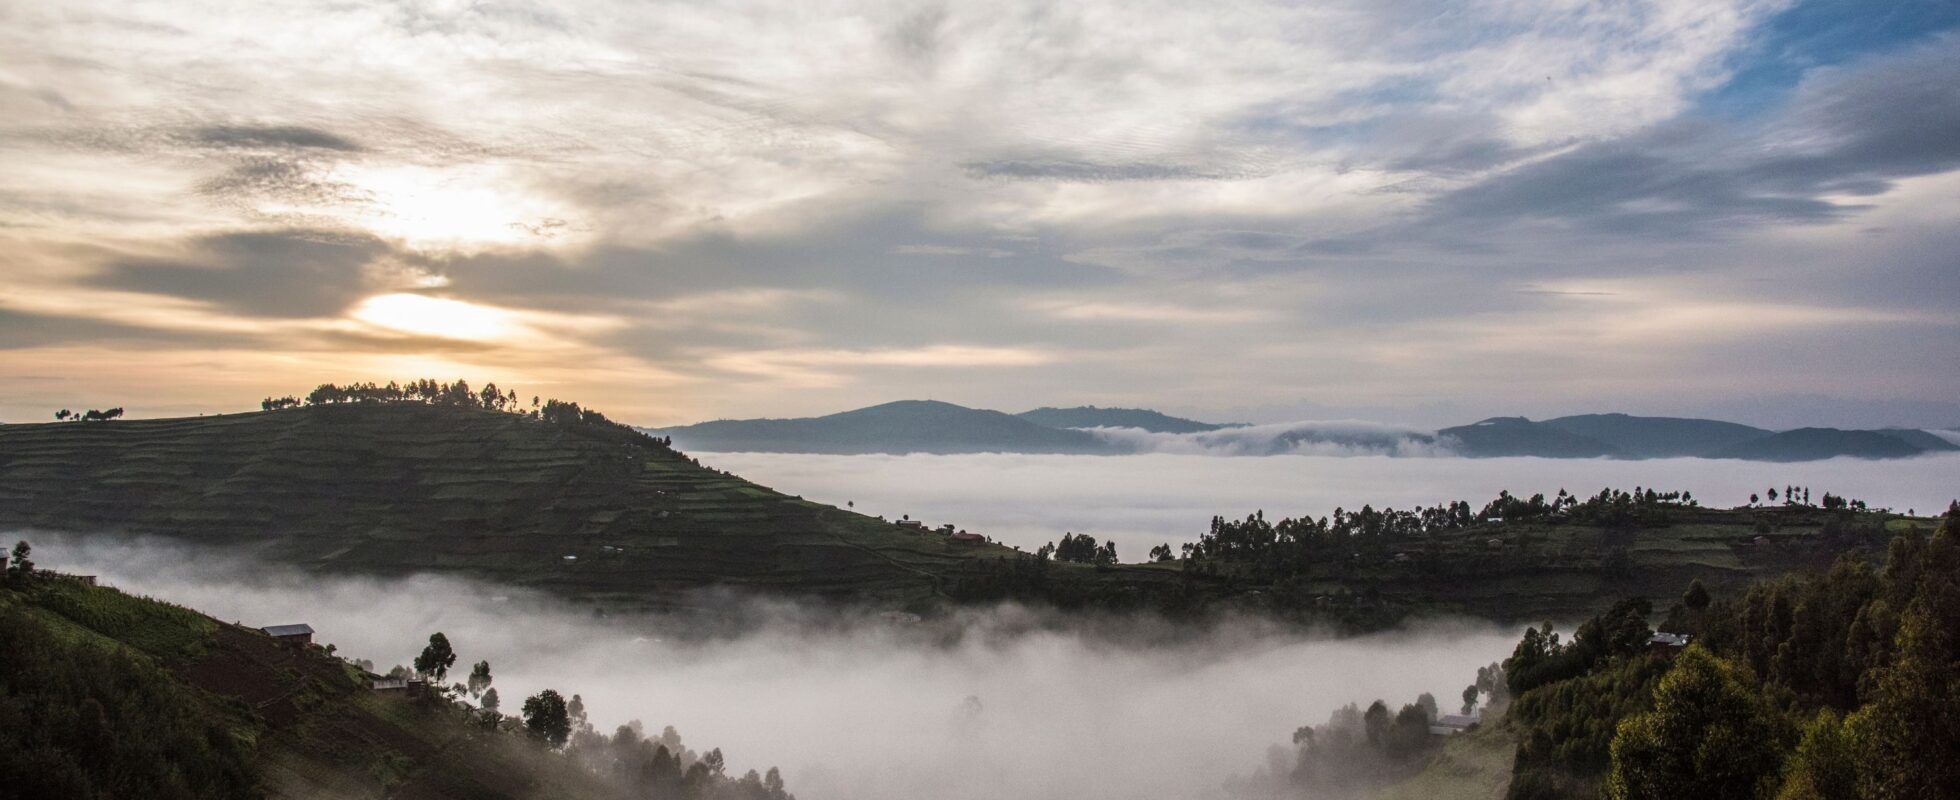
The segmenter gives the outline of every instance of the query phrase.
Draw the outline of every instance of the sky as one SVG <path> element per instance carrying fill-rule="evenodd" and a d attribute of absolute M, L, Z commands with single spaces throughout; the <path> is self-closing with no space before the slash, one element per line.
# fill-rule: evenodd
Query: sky
<path fill-rule="evenodd" d="M 1130 405 L 1253 422 L 1348 417 L 1437 426 L 1493 415 L 1613 411 L 1717 415 L 1757 424 L 1960 425 L 1960 323 L 1960 4 L 1949 0 L 1329 0 L 1315 3 L 753 2 L 0 1 L 0 420 L 47 420 L 55 408 L 124 406 L 134 417 L 242 410 L 322 382 L 459 377 L 584 402 L 635 424 L 826 413 L 895 399 L 928 398 L 1013 411 L 1040 405 Z"/>

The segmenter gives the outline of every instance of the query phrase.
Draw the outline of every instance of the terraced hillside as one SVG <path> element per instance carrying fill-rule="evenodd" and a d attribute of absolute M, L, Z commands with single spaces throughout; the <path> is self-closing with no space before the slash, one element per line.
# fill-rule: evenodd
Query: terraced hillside
<path fill-rule="evenodd" d="M 315 569 L 388 575 L 421 572 L 462 574 L 630 608 L 673 604 L 688 590 L 714 585 L 783 590 L 900 605 L 931 601 L 943 591 L 937 574 L 977 553 L 1006 551 L 993 545 L 965 545 L 783 494 L 704 467 L 646 437 L 614 425 L 554 424 L 515 414 L 408 403 L 312 406 L 271 412 L 122 422 L 0 426 L 0 526 L 96 533 L 152 534 L 254 551 L 258 555 Z"/>

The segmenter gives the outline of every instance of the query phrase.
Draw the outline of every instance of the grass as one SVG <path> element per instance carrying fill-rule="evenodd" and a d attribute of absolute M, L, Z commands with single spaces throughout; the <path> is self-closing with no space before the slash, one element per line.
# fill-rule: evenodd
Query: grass
<path fill-rule="evenodd" d="M 1516 738 L 1500 725 L 1488 725 L 1450 738 L 1421 773 L 1381 791 L 1375 800 L 1502 800 L 1508 790 L 1517 746 Z"/>

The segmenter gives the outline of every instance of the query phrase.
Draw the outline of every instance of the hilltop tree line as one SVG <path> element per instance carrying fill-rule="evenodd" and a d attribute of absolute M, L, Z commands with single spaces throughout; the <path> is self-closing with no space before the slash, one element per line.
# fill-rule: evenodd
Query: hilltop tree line
<path fill-rule="evenodd" d="M 273 411 L 304 406 L 381 403 L 411 403 L 477 409 L 511 413 L 556 424 L 608 425 L 612 423 L 601 413 L 574 402 L 532 397 L 527 408 L 515 390 L 502 390 L 493 381 L 474 391 L 466 381 L 443 382 L 431 379 L 418 379 L 402 383 L 359 382 L 343 385 L 323 382 L 303 398 L 291 396 L 264 398 L 261 404 L 262 410 Z"/>
<path fill-rule="evenodd" d="M 117 419 L 124 415 L 124 410 L 121 406 L 104 410 L 91 409 L 84 412 L 77 412 L 64 408 L 55 412 L 54 417 L 57 421 L 86 422 L 107 421 Z"/>
<path fill-rule="evenodd" d="M 561 753 L 608 782 L 626 800 L 793 800 L 778 769 L 771 766 L 765 773 L 750 770 L 738 777 L 727 773 L 724 756 L 718 748 L 701 754 L 684 746 L 679 733 L 669 725 L 658 736 L 648 736 L 638 719 L 619 726 L 609 735 L 600 733 L 590 721 L 583 697 L 575 693 L 568 699 L 554 689 L 545 689 L 524 699 L 516 715 L 503 714 L 489 661 L 477 661 L 464 681 L 444 685 L 459 657 L 445 634 L 436 631 L 413 661 L 413 668 L 396 666 L 390 676 L 417 676 L 428 682 L 428 702 L 461 702 L 477 725 L 487 730 L 521 734 L 543 748 Z"/>
<path fill-rule="evenodd" d="M 1094 537 L 1087 535 L 1077 535 L 1066 533 L 1057 543 L 1045 544 L 1037 550 L 1035 555 L 1038 560 L 1054 559 L 1067 562 L 1091 564 L 1099 566 L 1112 566 L 1120 562 L 1114 540 L 1099 543 Z"/>
<path fill-rule="evenodd" d="M 1631 492 L 1609 489 L 1584 499 L 1561 490 L 1549 500 L 1541 493 L 1525 499 L 1504 492 L 1478 510 L 1465 500 L 1408 510 L 1376 509 L 1367 504 L 1354 513 L 1338 507 L 1331 516 L 1284 518 L 1275 523 L 1267 520 L 1262 510 L 1237 521 L 1214 516 L 1209 530 L 1195 542 L 1182 545 L 1182 558 L 1188 562 L 1220 561 L 1258 564 L 1281 576 L 1301 574 L 1313 563 L 1359 555 L 1381 556 L 1397 545 L 1493 523 L 1539 521 L 1593 525 L 1611 528 L 1648 527 L 1667 524 L 1670 510 L 1698 505 L 1690 493 L 1637 488 Z"/>
<path fill-rule="evenodd" d="M 1690 797 L 1825 800 L 1960 797 L 1960 762 L 1952 757 L 1960 735 L 1960 505 L 1954 506 L 1930 540 L 1910 531 L 1893 538 L 1882 569 L 1849 554 L 1824 574 L 1756 583 L 1738 599 L 1714 599 L 1697 582 L 1668 610 L 1663 628 L 1691 636 L 1694 643 L 1672 659 L 1646 647 L 1648 604 L 1629 600 L 1589 621 L 1564 643 L 1549 627 L 1529 629 L 1506 664 L 1508 687 L 1519 694 L 1508 720 L 1522 735 L 1510 797 L 1518 799 L 1605 796 L 1619 800 Z"/>

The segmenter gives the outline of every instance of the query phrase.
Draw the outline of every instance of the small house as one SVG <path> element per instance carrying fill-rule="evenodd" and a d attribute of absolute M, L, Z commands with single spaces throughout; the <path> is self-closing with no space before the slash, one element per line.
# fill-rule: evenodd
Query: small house
<path fill-rule="evenodd" d="M 951 541 L 956 544 L 969 545 L 977 545 L 986 543 L 987 539 L 984 535 L 961 530 L 950 535 Z"/>
<path fill-rule="evenodd" d="M 370 679 L 370 688 L 374 691 L 380 692 L 385 691 L 407 691 L 408 679 L 403 677 L 390 677 L 378 676 Z"/>
<path fill-rule="evenodd" d="M 1448 714 L 1439 716 L 1430 724 L 1429 733 L 1433 735 L 1448 736 L 1461 733 L 1480 723 L 1481 709 L 1477 709 L 1470 714 Z"/>
<path fill-rule="evenodd" d="M 1691 635 L 1665 632 L 1656 632 L 1649 638 L 1648 649 L 1650 653 L 1666 655 L 1671 655 L 1687 647 L 1691 639 Z"/>
<path fill-rule="evenodd" d="M 311 645 L 314 631 L 309 625 L 302 623 L 270 626 L 260 629 L 267 635 L 283 643 L 298 645 Z"/>
<path fill-rule="evenodd" d="M 919 520 L 905 519 L 896 523 L 901 527 L 920 530 L 925 530 L 925 523 Z"/>

